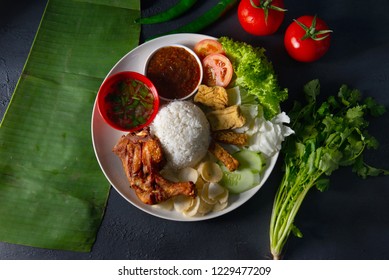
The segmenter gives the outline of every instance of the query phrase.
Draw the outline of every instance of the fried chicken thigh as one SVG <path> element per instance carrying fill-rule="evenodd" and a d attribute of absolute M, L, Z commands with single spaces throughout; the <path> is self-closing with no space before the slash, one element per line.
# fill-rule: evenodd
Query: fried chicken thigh
<path fill-rule="evenodd" d="M 196 193 L 194 182 L 172 182 L 162 177 L 159 173 L 165 162 L 162 148 L 158 139 L 151 136 L 148 129 L 143 130 L 135 133 L 129 133 L 121 137 L 113 149 L 113 152 L 121 159 L 123 167 L 131 187 L 142 202 L 146 204 L 156 204 L 178 195 L 182 195 L 194 197 Z"/>

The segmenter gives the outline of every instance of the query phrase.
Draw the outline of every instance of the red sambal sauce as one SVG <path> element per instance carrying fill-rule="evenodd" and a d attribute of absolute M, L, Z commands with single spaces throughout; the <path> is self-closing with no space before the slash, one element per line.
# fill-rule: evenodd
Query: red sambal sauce
<path fill-rule="evenodd" d="M 153 83 L 157 89 L 159 96 L 169 99 L 180 99 L 184 98 L 194 91 L 199 82 L 200 76 L 200 68 L 195 58 L 188 51 L 180 47 L 171 46 L 167 47 L 164 47 L 155 52 L 149 61 L 146 71 L 146 75 Z"/>
<path fill-rule="evenodd" d="M 142 82 L 129 78 L 120 80 L 112 85 L 110 91 L 105 98 L 107 117 L 113 122 L 123 129 L 132 129 L 144 124 L 149 120 L 154 110 L 154 96 L 151 90 Z"/>

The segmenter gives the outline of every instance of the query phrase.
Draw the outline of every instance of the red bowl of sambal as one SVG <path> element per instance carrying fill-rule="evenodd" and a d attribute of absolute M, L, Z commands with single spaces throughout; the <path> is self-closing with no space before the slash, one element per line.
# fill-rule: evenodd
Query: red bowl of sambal
<path fill-rule="evenodd" d="M 160 98 L 167 101 L 176 100 L 182 100 L 190 98 L 197 90 L 203 78 L 203 68 L 200 60 L 193 50 L 183 45 L 176 44 L 164 46 L 152 52 L 145 66 L 145 74 L 153 83 L 157 88 Z"/>
<path fill-rule="evenodd" d="M 123 71 L 110 76 L 104 81 L 99 90 L 97 100 L 98 109 L 105 122 L 115 129 L 128 132 L 139 130 L 149 125 L 155 117 L 159 108 L 159 96 L 156 88 L 152 82 L 144 75 L 136 72 L 128 71 Z"/>

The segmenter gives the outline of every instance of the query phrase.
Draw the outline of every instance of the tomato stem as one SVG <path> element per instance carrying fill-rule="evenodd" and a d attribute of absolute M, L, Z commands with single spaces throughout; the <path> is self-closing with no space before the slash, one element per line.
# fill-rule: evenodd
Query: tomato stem
<path fill-rule="evenodd" d="M 267 25 L 267 21 L 269 9 L 270 9 L 281 12 L 286 12 L 287 10 L 283 8 L 282 8 L 272 5 L 273 0 L 271 0 L 259 1 L 259 5 L 255 4 L 253 0 L 250 0 L 251 5 L 255 8 L 262 9 L 264 10 L 265 18 L 265 22 Z"/>
<path fill-rule="evenodd" d="M 300 27 L 304 29 L 305 33 L 305 35 L 300 39 L 303 40 L 310 38 L 316 41 L 318 41 L 323 40 L 329 36 L 328 32 L 329 33 L 333 32 L 333 31 L 328 29 L 326 30 L 316 30 L 316 23 L 317 15 L 315 15 L 313 19 L 310 27 L 308 27 L 304 24 L 295 19 L 294 20 Z M 325 33 L 325 36 L 321 36 L 319 38 L 318 35 L 324 35 Z"/>

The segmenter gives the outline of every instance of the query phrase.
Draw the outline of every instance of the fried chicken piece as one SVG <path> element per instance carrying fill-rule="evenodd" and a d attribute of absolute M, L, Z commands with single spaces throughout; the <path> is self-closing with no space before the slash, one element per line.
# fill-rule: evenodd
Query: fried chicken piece
<path fill-rule="evenodd" d="M 160 175 L 156 175 L 153 179 L 150 175 L 145 181 L 138 178 L 138 179 L 133 180 L 134 184 L 130 185 L 135 191 L 138 197 L 143 203 L 148 204 L 157 204 L 173 197 L 180 195 L 195 197 L 196 193 L 194 183 L 190 182 L 179 182 L 175 183 L 170 181 L 166 179 Z M 154 182 L 148 181 L 154 179 Z"/>
<path fill-rule="evenodd" d="M 146 204 L 156 204 L 178 195 L 182 195 L 194 197 L 196 194 L 195 184 L 192 182 L 182 182 L 174 183 L 162 177 L 159 173 L 165 162 L 162 148 L 158 139 L 151 136 L 147 128 L 139 132 L 123 135 L 113 149 L 113 152 L 121 159 L 124 170 L 131 187 L 142 202 Z"/>
<path fill-rule="evenodd" d="M 208 150 L 211 153 L 226 166 L 227 169 L 232 172 L 232 171 L 236 170 L 239 166 L 239 162 L 227 151 L 220 145 L 213 141 L 212 140 Z"/>
<path fill-rule="evenodd" d="M 231 129 L 242 127 L 245 123 L 245 118 L 241 113 L 238 105 L 234 105 L 224 109 L 218 110 L 213 111 L 207 114 L 207 118 L 211 126 L 212 131 L 226 130 Z"/>
<path fill-rule="evenodd" d="M 247 145 L 248 137 L 248 135 L 244 133 L 239 133 L 232 131 L 217 131 L 212 133 L 212 138 L 216 141 L 221 142 L 226 144 L 230 144 L 234 145 L 243 146 Z"/>
<path fill-rule="evenodd" d="M 200 85 L 198 89 L 198 91 L 194 98 L 194 101 L 202 104 L 211 108 L 215 110 L 222 109 L 226 108 L 228 105 L 228 95 L 226 89 L 220 86 L 217 86 L 209 87 L 205 85 Z"/>

